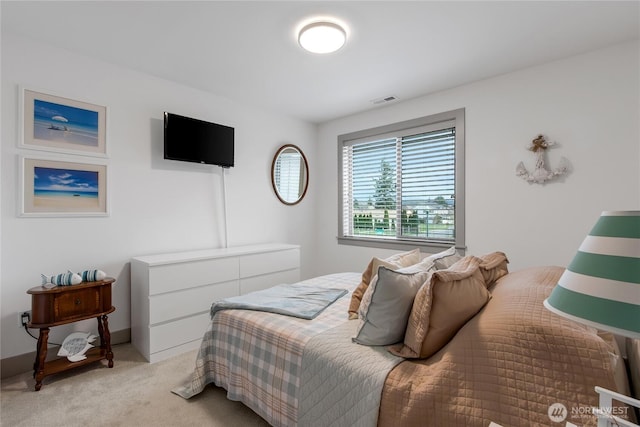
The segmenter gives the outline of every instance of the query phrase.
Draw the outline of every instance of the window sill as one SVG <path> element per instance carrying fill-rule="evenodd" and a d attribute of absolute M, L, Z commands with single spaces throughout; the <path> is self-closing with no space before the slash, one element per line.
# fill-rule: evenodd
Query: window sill
<path fill-rule="evenodd" d="M 443 242 L 429 241 L 405 239 L 401 240 L 395 239 L 376 239 L 357 237 L 337 237 L 338 244 L 365 247 L 370 247 L 383 249 L 400 250 L 411 250 L 416 248 L 420 248 L 421 252 L 432 253 L 436 253 L 455 245 L 453 242 Z M 463 255 L 466 250 L 465 246 L 460 247 L 456 245 L 456 249 Z"/>

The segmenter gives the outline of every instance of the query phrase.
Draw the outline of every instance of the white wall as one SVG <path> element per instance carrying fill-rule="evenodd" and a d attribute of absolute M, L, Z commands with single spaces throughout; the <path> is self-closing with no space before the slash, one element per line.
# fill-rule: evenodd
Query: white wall
<path fill-rule="evenodd" d="M 319 223 L 317 239 L 318 253 L 316 274 L 338 271 L 362 271 L 372 255 L 383 255 L 390 252 L 337 244 L 337 135 L 463 107 L 466 111 L 466 240 L 468 253 L 480 255 L 496 250 L 504 251 L 509 256 L 511 270 L 538 265 L 567 265 L 602 210 L 640 209 L 640 129 L 639 47 L 637 42 L 624 44 L 493 78 L 326 123 L 320 126 L 316 162 L 323 186 L 316 195 Z M 548 167 L 556 167 L 562 155 L 572 163 L 573 173 L 547 185 L 530 184 L 515 176 L 515 167 L 520 160 L 532 171 L 535 157 L 525 148 L 541 132 L 558 145 L 548 151 Z"/>
<path fill-rule="evenodd" d="M 302 244 L 302 276 L 309 277 L 311 268 L 313 232 L 307 227 L 314 213 L 314 148 L 316 127 L 305 122 L 259 110 L 177 84 L 94 60 L 3 33 L 2 46 L 1 220 L 1 358 L 35 351 L 35 341 L 19 328 L 18 313 L 30 309 L 29 288 L 40 284 L 40 273 L 55 274 L 71 269 L 100 268 L 116 278 L 113 299 L 116 310 L 110 317 L 110 331 L 126 330 L 130 325 L 129 259 L 137 255 L 223 246 L 224 233 L 221 168 L 163 160 L 162 113 L 167 111 L 233 126 L 236 132 L 236 166 L 227 172 L 229 246 L 268 242 Z M 18 85 L 108 106 L 109 188 L 111 215 L 106 218 L 18 218 L 18 155 L 44 156 L 48 153 L 18 148 Z M 312 173 L 310 190 L 303 202 L 293 207 L 282 205 L 273 193 L 270 182 L 271 160 L 278 147 L 285 143 L 296 143 L 307 154 Z M 69 327 L 52 328 L 50 342 L 60 342 L 69 331 Z M 95 321 L 75 326 L 81 330 L 95 329 Z"/>
<path fill-rule="evenodd" d="M 129 328 L 130 306 L 129 259 L 135 255 L 221 246 L 223 237 L 221 172 L 218 168 L 162 160 L 162 111 L 170 111 L 236 127 L 236 166 L 227 173 L 230 246 L 275 241 L 302 244 L 302 277 L 339 271 L 361 271 L 372 255 L 384 255 L 388 251 L 337 245 L 337 135 L 462 107 L 466 108 L 466 143 L 467 245 L 470 253 L 480 254 L 495 250 L 505 250 L 511 261 L 511 269 L 544 264 L 566 265 L 602 210 L 640 208 L 640 99 L 638 43 L 625 44 L 497 77 L 326 123 L 319 127 L 257 109 L 190 88 L 9 35 L 2 34 L 2 120 L 0 160 L 1 243 L 0 250 L 1 344 L 0 359 L 33 351 L 36 343 L 18 327 L 18 313 L 31 307 L 26 290 L 39 284 L 39 275 L 95 267 L 115 276 L 114 303 L 118 310 L 109 318 L 112 332 Z M 18 155 L 40 155 L 38 151 L 18 149 L 18 84 L 109 106 L 109 159 L 111 215 L 106 218 L 21 218 L 17 217 Z M 291 207 L 281 204 L 273 194 L 269 179 L 271 159 L 278 146 L 293 142 L 303 148 L 310 164 L 310 188 L 302 204 Z M 540 132 L 559 144 L 548 152 L 551 168 L 565 155 L 573 165 L 573 172 L 564 179 L 542 186 L 528 184 L 515 176 L 515 166 L 521 160 L 532 169 L 534 156 L 524 148 Z M 62 340 L 70 330 L 64 327 L 52 329 L 51 341 Z M 315 230 L 308 227 L 315 220 Z"/>

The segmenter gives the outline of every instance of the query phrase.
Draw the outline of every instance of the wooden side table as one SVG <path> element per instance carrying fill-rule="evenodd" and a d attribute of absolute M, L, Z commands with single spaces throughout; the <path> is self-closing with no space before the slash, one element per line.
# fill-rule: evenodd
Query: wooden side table
<path fill-rule="evenodd" d="M 40 286 L 29 289 L 27 293 L 32 295 L 32 318 L 28 328 L 38 328 L 40 331 L 34 365 L 35 391 L 41 390 L 43 377 L 90 363 L 104 359 L 108 360 L 108 367 L 113 368 L 113 354 L 111 346 L 107 315 L 116 309 L 111 304 L 111 286 L 116 280 L 110 277 L 100 281 L 83 283 L 69 286 L 58 286 L 48 289 Z M 69 362 L 66 357 L 53 360 L 46 361 L 49 331 L 51 327 L 88 319 L 96 317 L 100 339 L 100 347 L 92 348 L 85 353 L 86 359 L 76 362 Z"/>

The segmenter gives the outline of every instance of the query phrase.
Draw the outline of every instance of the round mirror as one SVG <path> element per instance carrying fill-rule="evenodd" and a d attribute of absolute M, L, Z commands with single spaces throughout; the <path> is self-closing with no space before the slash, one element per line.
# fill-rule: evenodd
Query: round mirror
<path fill-rule="evenodd" d="M 308 185 L 308 165 L 307 160 L 302 152 L 297 146 L 290 144 L 286 144 L 279 148 L 273 160 L 271 171 L 272 184 L 275 192 L 280 201 L 288 205 L 293 205 L 299 203 L 305 195 Z"/>

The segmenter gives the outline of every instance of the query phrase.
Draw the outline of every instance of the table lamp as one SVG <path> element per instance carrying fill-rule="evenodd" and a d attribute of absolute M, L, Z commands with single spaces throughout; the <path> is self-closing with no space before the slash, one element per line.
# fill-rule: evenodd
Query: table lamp
<path fill-rule="evenodd" d="M 640 338 L 640 211 L 605 211 L 583 242 L 574 258 L 561 277 L 550 295 L 544 302 L 544 306 L 551 311 L 568 319 L 619 335 L 634 338 Z M 598 415 L 598 427 L 613 425 L 636 426 L 614 415 L 606 410 L 612 408 L 612 397 L 627 404 L 640 407 L 640 401 L 596 386 L 596 390 L 600 395 L 600 408 L 593 411 Z"/>

